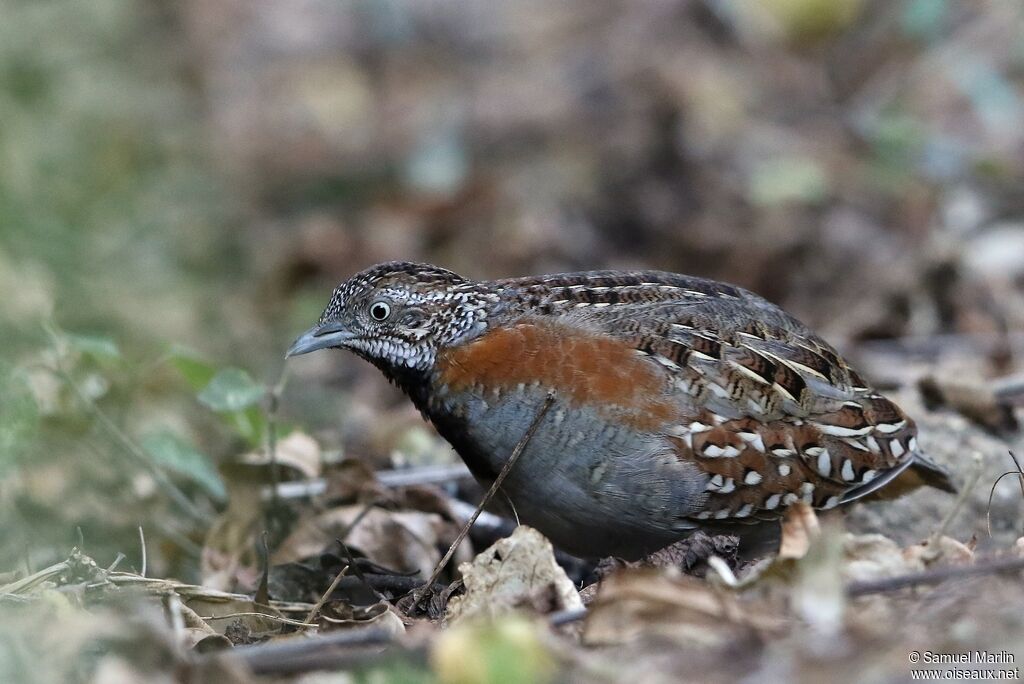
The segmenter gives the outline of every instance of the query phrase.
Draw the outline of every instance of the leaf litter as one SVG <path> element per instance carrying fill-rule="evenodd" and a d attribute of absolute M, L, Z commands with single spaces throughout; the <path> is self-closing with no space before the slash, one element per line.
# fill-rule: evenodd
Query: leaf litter
<path fill-rule="evenodd" d="M 234 574 L 206 566 L 206 587 L 102 567 L 76 548 L 65 561 L 0 585 L 0 606 L 12 616 L 0 629 L 12 636 L 44 616 L 66 633 L 59 656 L 36 674 L 72 673 L 90 653 L 90 681 L 140 681 L 173 663 L 200 680 L 245 681 L 254 676 L 301 677 L 320 668 L 393 673 L 431 668 L 436 681 L 502 681 L 500 671 L 534 678 L 626 679 L 657 665 L 650 681 L 723 680 L 753 672 L 800 677 L 819 670 L 843 672 L 857 653 L 869 648 L 883 653 L 877 680 L 899 670 L 894 653 L 921 643 L 960 649 L 983 642 L 990 650 L 1022 633 L 1024 617 L 1007 606 L 1023 602 L 1024 536 L 1004 551 L 978 557 L 972 543 L 937 534 L 905 547 L 880 533 L 848 533 L 838 515 L 819 520 L 811 508 L 795 506 L 784 522 L 779 554 L 749 563 L 736 558 L 735 537 L 701 533 L 636 563 L 609 560 L 571 578 L 542 534 L 524 525 L 474 556 L 466 538 L 431 596 L 425 613 L 408 600 L 432 572 L 463 524 L 444 503 L 452 491 L 432 486 L 385 488 L 370 477 L 356 478 L 361 485 L 289 504 L 294 508 L 290 530 L 276 541 L 267 560 L 268 600 L 256 601 L 260 553 L 238 555 Z M 243 516 L 233 554 L 253 548 L 261 529 L 260 504 L 266 483 L 248 470 L 246 486 L 226 477 L 231 498 L 249 492 L 248 514 L 230 503 L 207 539 L 205 558 L 222 538 L 235 516 Z M 298 434 L 281 443 L 285 464 L 300 478 L 318 477 L 315 441 Z M 139 652 L 109 647 L 111 642 L 134 643 L 144 633 L 163 645 Z M 928 572 L 959 569 L 974 571 L 933 582 Z M 35 646 L 14 640 L 18 652 L 31 653 Z M 240 460 L 268 468 L 258 457 Z M 699 677 L 686 663 L 702 663 Z M 891 634 L 894 620 L 902 624 L 900 634 Z"/>

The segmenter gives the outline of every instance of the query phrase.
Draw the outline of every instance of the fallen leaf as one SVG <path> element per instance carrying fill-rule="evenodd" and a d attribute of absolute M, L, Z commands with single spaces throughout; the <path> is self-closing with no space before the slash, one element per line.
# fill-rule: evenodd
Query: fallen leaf
<path fill-rule="evenodd" d="M 740 602 L 736 594 L 693 577 L 683 575 L 676 570 L 641 568 L 624 570 L 603 580 L 591 605 L 584 625 L 583 640 L 587 645 L 608 645 L 628 643 L 642 637 L 664 638 L 678 644 L 718 647 L 734 641 L 748 638 L 759 632 L 777 633 L 784 625 L 783 621 L 762 604 L 753 602 Z"/>
<path fill-rule="evenodd" d="M 527 605 L 547 611 L 580 608 L 583 604 L 572 582 L 555 560 L 552 545 L 541 533 L 530 527 L 520 525 L 509 538 L 500 540 L 476 556 L 473 561 L 459 566 L 466 590 L 465 594 L 450 599 L 446 613 L 446 621 L 455 622 L 470 616 L 497 614 L 518 606 Z"/>
<path fill-rule="evenodd" d="M 941 566 L 974 563 L 974 553 L 968 546 L 948 536 L 941 536 L 906 548 L 903 552 L 903 557 L 910 564 L 923 568 L 929 565 L 937 565 Z"/>
<path fill-rule="evenodd" d="M 795 563 L 796 575 L 790 599 L 793 612 L 814 628 L 817 633 L 829 636 L 838 635 L 843 625 L 848 602 L 842 573 L 844 540 L 839 525 L 829 525 L 824 532 L 817 528 L 817 520 L 811 508 L 806 505 L 806 511 L 799 514 L 803 529 L 811 541 L 802 558 Z M 813 518 L 814 532 L 810 531 L 809 519 Z M 812 518 L 806 515 L 807 510 Z"/>
<path fill-rule="evenodd" d="M 373 628 L 386 630 L 391 636 L 399 636 L 405 632 L 405 626 L 402 620 L 391 605 L 385 602 L 381 602 L 368 606 L 353 606 L 342 601 L 331 601 L 324 604 L 321 608 L 319 618 L 319 627 L 321 632 L 329 631 Z"/>
<path fill-rule="evenodd" d="M 277 465 L 295 470 L 303 479 L 312 479 L 320 476 L 322 456 L 320 445 L 310 436 L 298 431 L 293 431 L 286 437 L 278 442 L 275 451 L 275 460 Z M 259 449 L 242 456 L 241 461 L 250 465 L 271 465 L 270 455 L 266 449 Z"/>
<path fill-rule="evenodd" d="M 373 562 L 400 572 L 420 572 L 423 577 L 429 576 L 441 556 L 440 547 L 446 547 L 455 536 L 454 525 L 437 514 L 422 513 L 417 511 L 390 511 L 371 506 L 352 505 L 336 508 L 300 521 L 292 532 L 280 545 L 271 558 L 274 565 L 298 561 L 320 553 L 326 546 L 340 538 L 352 549 L 357 549 Z"/>
<path fill-rule="evenodd" d="M 924 565 L 919 562 L 912 562 L 896 542 L 880 534 L 867 534 L 861 535 L 845 534 L 843 547 L 844 559 L 842 573 L 847 582 L 868 581 L 905 574 L 922 570 Z"/>
<path fill-rule="evenodd" d="M 777 559 L 796 559 L 803 558 L 807 553 L 813 540 L 820 535 L 820 525 L 813 508 L 809 504 L 798 502 L 788 508 L 782 520 L 782 537 Z"/>

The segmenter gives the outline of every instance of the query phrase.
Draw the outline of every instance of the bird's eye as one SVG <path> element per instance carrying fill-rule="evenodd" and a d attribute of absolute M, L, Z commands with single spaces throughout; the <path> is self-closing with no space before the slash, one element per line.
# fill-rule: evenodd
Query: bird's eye
<path fill-rule="evenodd" d="M 382 321 L 388 318 L 391 313 L 391 306 L 385 302 L 376 302 L 371 305 L 369 312 L 371 317 L 376 321 Z"/>

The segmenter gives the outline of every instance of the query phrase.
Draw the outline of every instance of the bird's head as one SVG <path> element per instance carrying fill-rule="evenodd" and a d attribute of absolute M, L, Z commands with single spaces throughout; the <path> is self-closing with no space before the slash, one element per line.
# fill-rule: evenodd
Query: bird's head
<path fill-rule="evenodd" d="M 291 357 L 326 348 L 340 348 L 352 351 L 385 370 L 409 369 L 422 371 L 431 367 L 439 350 L 474 336 L 486 329 L 487 309 L 495 298 L 479 289 L 476 284 L 450 271 L 430 265 L 404 262 L 389 262 L 372 267 L 355 275 L 337 287 L 317 324 L 298 338 L 285 355 Z"/>

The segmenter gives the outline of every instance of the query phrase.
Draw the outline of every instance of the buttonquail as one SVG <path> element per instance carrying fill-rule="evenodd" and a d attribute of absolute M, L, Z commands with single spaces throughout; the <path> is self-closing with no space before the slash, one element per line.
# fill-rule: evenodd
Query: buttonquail
<path fill-rule="evenodd" d="M 567 552 L 590 557 L 613 555 L 633 559 L 675 542 L 698 528 L 740 529 L 751 523 L 772 524 L 795 501 L 826 510 L 868 495 L 899 478 L 906 485 L 926 484 L 954 492 L 947 474 L 919 451 L 915 425 L 897 406 L 870 387 L 831 346 L 777 306 L 739 287 L 699 278 L 661 272 L 601 271 L 477 282 L 432 265 L 392 262 L 367 269 L 337 287 L 318 324 L 294 341 L 289 357 L 325 348 L 346 348 L 374 364 L 407 394 L 485 486 L 492 481 L 551 393 L 555 400 L 503 484 L 504 497 L 522 522 L 534 526 Z"/>

